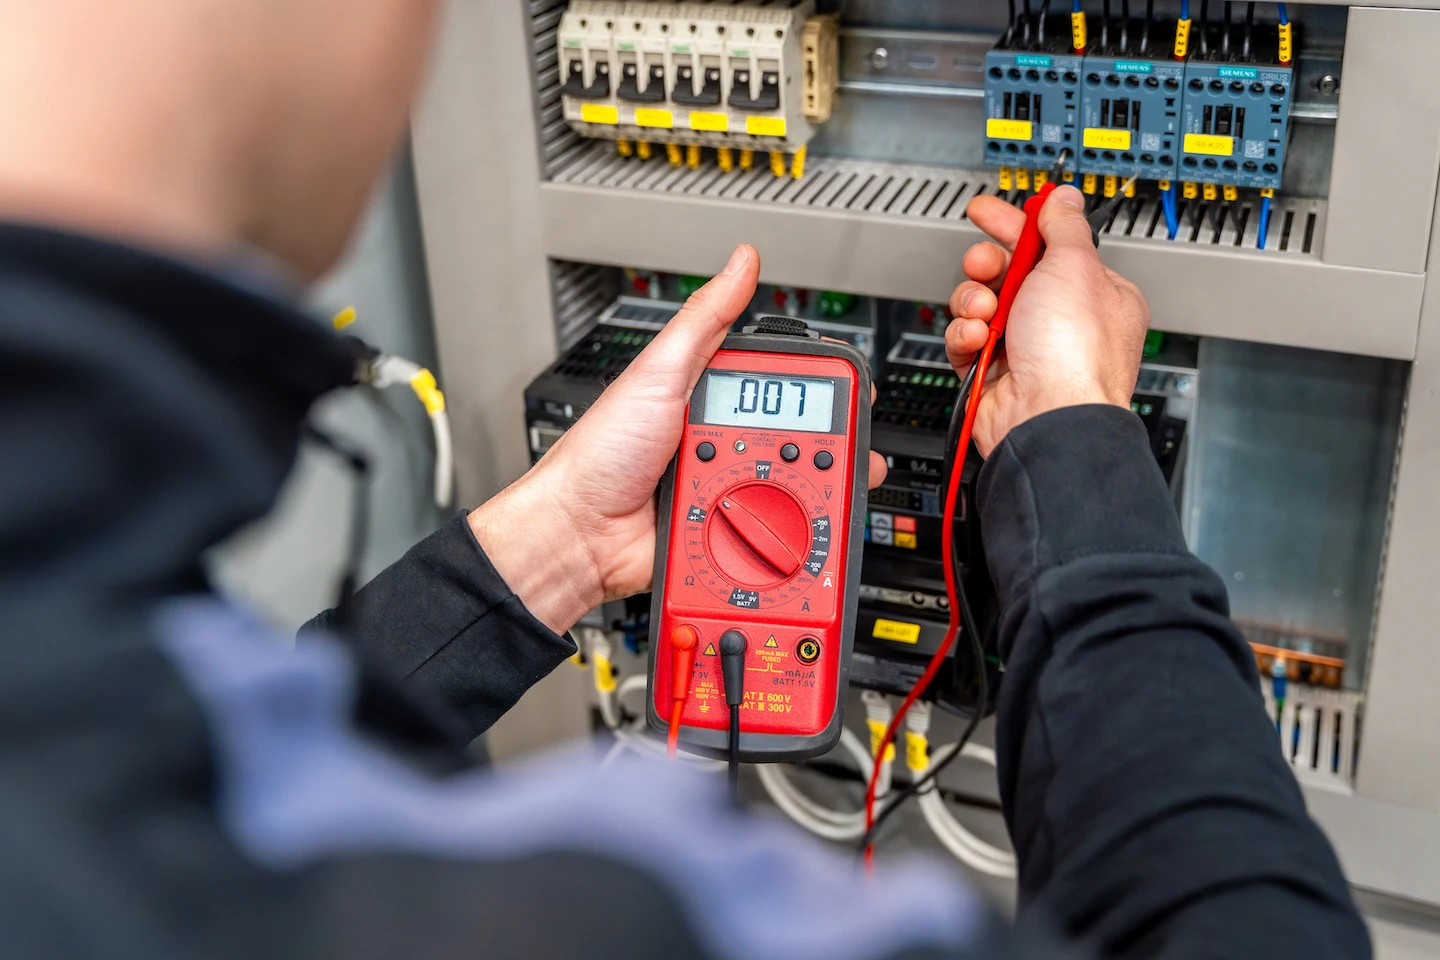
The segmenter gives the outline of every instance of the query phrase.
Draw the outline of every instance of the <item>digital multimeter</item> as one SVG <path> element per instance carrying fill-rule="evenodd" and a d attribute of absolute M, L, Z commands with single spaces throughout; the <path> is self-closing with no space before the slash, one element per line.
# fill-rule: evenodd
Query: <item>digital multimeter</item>
<path fill-rule="evenodd" d="M 728 756 L 730 723 L 726 677 L 742 677 L 738 664 L 722 676 L 722 651 L 743 639 L 743 700 L 739 700 L 739 757 L 748 762 L 798 760 L 827 753 L 839 740 L 857 608 L 869 465 L 871 383 L 866 358 L 850 345 L 822 340 L 799 320 L 763 318 L 742 333 L 728 337 L 701 378 L 688 405 L 683 440 L 661 486 L 652 612 L 647 717 L 652 729 L 664 732 L 678 716 L 678 743 L 691 752 L 718 757 Z M 692 661 L 690 677 L 679 674 Z"/>

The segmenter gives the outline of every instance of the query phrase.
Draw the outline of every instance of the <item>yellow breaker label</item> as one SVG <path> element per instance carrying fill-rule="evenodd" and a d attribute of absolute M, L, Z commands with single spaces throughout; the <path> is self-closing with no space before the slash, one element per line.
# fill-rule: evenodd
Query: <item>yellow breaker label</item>
<path fill-rule="evenodd" d="M 689 125 L 691 130 L 710 132 L 729 132 L 729 116 L 724 113 L 697 111 L 691 111 L 689 115 Z"/>
<path fill-rule="evenodd" d="M 1085 128 L 1083 135 L 1083 144 L 1085 148 L 1116 150 L 1129 150 L 1131 145 L 1131 134 L 1130 130 L 1098 128 Z"/>
<path fill-rule="evenodd" d="M 611 125 L 617 125 L 619 121 L 619 112 L 616 106 L 586 103 L 581 105 L 581 118 L 582 122 Z"/>
<path fill-rule="evenodd" d="M 918 643 L 922 627 L 918 624 L 882 619 L 876 619 L 873 631 L 874 638 L 910 644 Z"/>
<path fill-rule="evenodd" d="M 787 120 L 782 117 L 748 117 L 746 121 L 746 131 L 748 135 L 757 136 L 785 137 L 787 133 Z"/>
<path fill-rule="evenodd" d="M 989 139 L 1030 140 L 1033 136 L 1033 123 L 1029 121 L 1013 120 L 998 118 L 989 118 L 987 122 L 986 132 Z"/>
<path fill-rule="evenodd" d="M 673 114 L 670 110 L 649 108 L 637 108 L 635 112 L 635 122 L 638 127 L 671 129 L 674 125 Z"/>
<path fill-rule="evenodd" d="M 1185 134 L 1183 146 L 1185 152 L 1195 154 L 1230 157 L 1234 154 L 1234 138 L 1229 136 L 1198 134 Z"/>

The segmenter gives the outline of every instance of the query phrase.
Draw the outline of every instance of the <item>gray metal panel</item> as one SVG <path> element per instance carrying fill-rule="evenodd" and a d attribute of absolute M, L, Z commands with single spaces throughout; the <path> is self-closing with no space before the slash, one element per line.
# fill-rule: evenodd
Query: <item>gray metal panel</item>
<path fill-rule="evenodd" d="M 415 158 L 438 341 L 456 438 L 460 502 L 474 503 L 489 497 L 529 468 L 529 455 L 524 436 L 523 389 L 553 358 L 556 350 L 549 269 L 537 227 L 536 185 L 540 177 L 532 88 L 513 79 L 531 75 L 533 55 L 526 42 L 531 28 L 524 4 L 448 3 L 432 85 L 416 115 L 414 134 Z"/>
<path fill-rule="evenodd" d="M 1392 509 L 1391 532 L 1381 590 L 1359 759 L 1358 790 L 1367 796 L 1440 813 L 1440 697 L 1435 696 L 1435 677 L 1440 674 L 1440 567 L 1436 557 L 1440 538 L 1440 285 L 1431 283 L 1425 292 L 1417 354 L 1412 370 Z M 1430 270 L 1440 269 L 1440 223 L 1431 239 Z"/>
<path fill-rule="evenodd" d="M 540 189 L 541 228 L 545 250 L 555 257 L 684 273 L 718 269 L 738 242 L 759 243 L 765 281 L 902 299 L 945 300 L 963 277 L 959 266 L 965 251 L 982 236 L 969 222 L 945 218 L 866 215 L 803 206 L 550 183 Z M 1424 276 L 1325 265 L 1313 256 L 1227 249 L 1222 245 L 1171 245 L 1164 242 L 1117 237 L 1102 242 L 1102 255 L 1110 265 L 1139 284 L 1149 300 L 1158 326 L 1171 331 L 1402 359 L 1413 357 Z M 771 191 L 786 191 L 761 177 Z"/>
<path fill-rule="evenodd" d="M 1306 790 L 1307 809 L 1334 844 L 1347 878 L 1355 886 L 1410 900 L 1440 905 L 1440 868 L 1440 821 L 1433 813 L 1366 797 L 1340 793 L 1327 788 L 1311 787 Z"/>
<path fill-rule="evenodd" d="M 1329 263 L 1418 273 L 1424 271 L 1440 156 L 1440 87 L 1426 81 L 1440 42 L 1440 13 L 1401 9 L 1351 9 L 1349 21 L 1329 198 L 1330 205 L 1323 257 Z"/>

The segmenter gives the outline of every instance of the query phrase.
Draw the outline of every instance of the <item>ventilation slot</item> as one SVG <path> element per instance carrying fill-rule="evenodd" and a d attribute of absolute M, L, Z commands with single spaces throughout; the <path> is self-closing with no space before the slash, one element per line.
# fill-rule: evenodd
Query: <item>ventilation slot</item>
<path fill-rule="evenodd" d="M 559 183 L 698 198 L 703 197 L 795 208 L 844 212 L 859 216 L 927 222 L 964 222 L 969 201 L 985 193 L 1022 207 L 1028 194 L 1019 191 L 1001 192 L 993 170 L 970 170 L 810 156 L 804 180 L 773 176 L 767 164 L 726 173 L 709 161 L 697 169 L 670 166 L 661 155 L 649 161 L 617 157 L 613 143 L 586 142 L 556 165 L 553 179 Z M 1257 250 L 1258 199 L 1252 196 L 1237 202 L 1180 201 L 1180 229 L 1175 245 L 1189 244 L 1247 250 Z M 1324 227 L 1325 202 L 1319 200 L 1279 197 L 1273 201 L 1267 252 L 1316 256 Z M 1135 242 L 1169 243 L 1158 196 L 1142 194 L 1122 201 L 1100 235 Z"/>
<path fill-rule="evenodd" d="M 569 127 L 563 117 L 558 47 L 558 26 L 567 6 L 566 0 L 531 0 L 528 6 L 533 57 L 540 157 L 546 176 L 550 177 L 573 160 L 575 154 L 588 148 L 589 144 Z"/>
<path fill-rule="evenodd" d="M 562 352 L 581 340 L 609 305 L 615 300 L 619 290 L 619 272 L 613 268 L 559 261 L 552 261 L 552 288 L 554 292 L 557 341 Z"/>

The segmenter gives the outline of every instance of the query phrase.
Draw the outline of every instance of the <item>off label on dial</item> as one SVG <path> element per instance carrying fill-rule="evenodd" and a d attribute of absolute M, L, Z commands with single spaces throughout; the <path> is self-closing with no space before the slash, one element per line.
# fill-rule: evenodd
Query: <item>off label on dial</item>
<path fill-rule="evenodd" d="M 685 552 L 693 575 L 685 577 L 686 585 L 698 585 L 724 603 L 740 609 L 774 608 L 800 601 L 800 612 L 824 613 L 834 602 L 834 582 L 824 597 L 811 594 L 828 561 L 832 532 L 826 493 L 816 488 L 804 475 L 782 463 L 756 459 L 726 467 L 702 483 L 692 483 L 696 494 L 687 512 L 684 528 Z"/>

